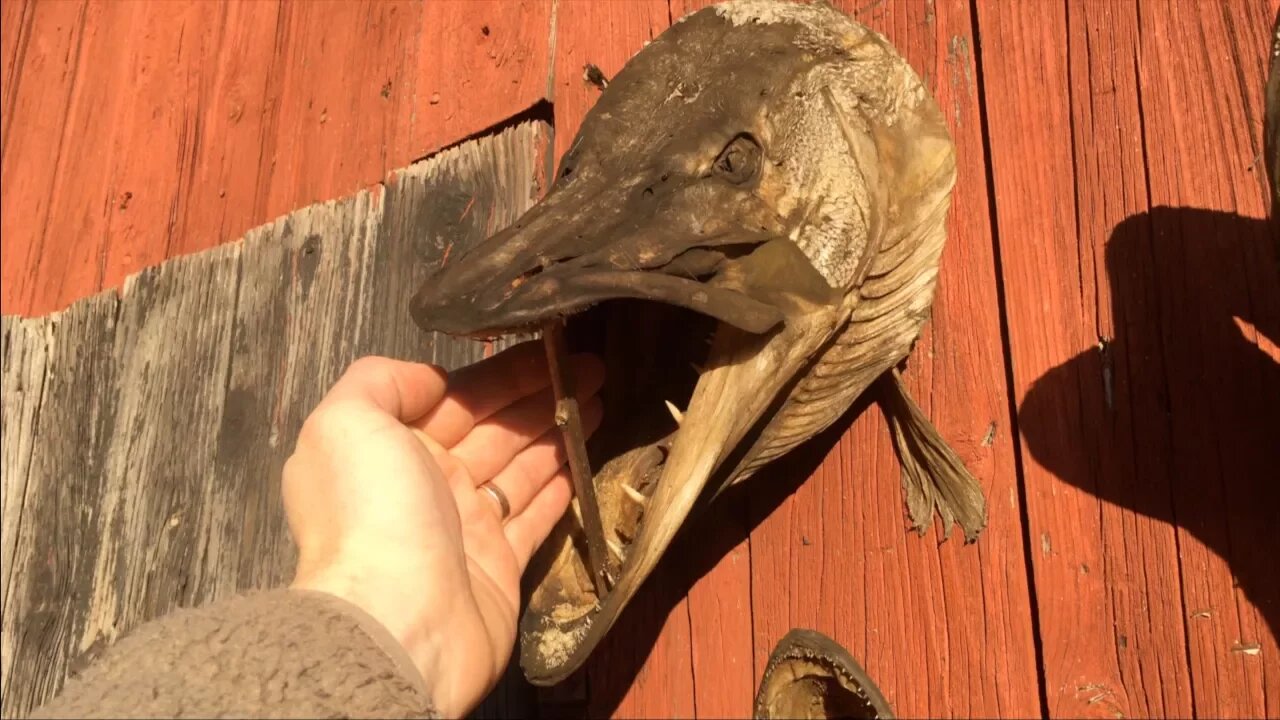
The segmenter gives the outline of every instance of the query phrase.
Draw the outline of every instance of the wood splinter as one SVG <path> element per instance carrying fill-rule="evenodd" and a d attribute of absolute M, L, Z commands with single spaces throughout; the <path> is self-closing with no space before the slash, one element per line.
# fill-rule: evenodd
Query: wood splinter
<path fill-rule="evenodd" d="M 612 569 L 587 452 L 579 405 L 574 392 L 574 381 L 568 369 L 568 353 L 563 321 L 558 319 L 543 325 L 543 338 L 556 402 L 555 421 L 563 436 L 575 494 L 578 500 L 583 528 L 585 534 L 592 579 L 598 597 L 602 600 L 613 581 Z"/>

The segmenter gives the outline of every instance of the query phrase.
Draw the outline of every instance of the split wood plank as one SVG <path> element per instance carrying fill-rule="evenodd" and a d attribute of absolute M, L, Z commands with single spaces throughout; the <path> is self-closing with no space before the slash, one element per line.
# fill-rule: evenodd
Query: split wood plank
<path fill-rule="evenodd" d="M 1261 508 L 1274 507 L 1274 442 L 1259 436 L 1280 420 L 1262 398 L 1278 396 L 1276 370 L 1257 346 L 1257 335 L 1276 334 L 1277 300 L 1265 222 L 1264 192 L 1251 162 L 1260 152 L 1261 67 L 1266 44 L 1262 3 L 1209 8 L 1088 3 L 1052 9 L 980 2 L 979 15 L 997 217 L 1029 516 L 1048 707 L 1051 716 L 1256 716 L 1276 713 L 1275 618 L 1268 631 L 1265 607 L 1276 607 L 1276 584 L 1255 546 L 1266 531 Z M 1251 324 L 1243 339 L 1232 314 Z"/>
<path fill-rule="evenodd" d="M 551 0 L 522 2 L 517 12 L 505 1 L 469 2 L 238 3 L 176 0 L 162 3 L 5 3 L 2 159 L 2 312 L 26 315 L 51 312 L 96 291 L 119 286 L 126 276 L 165 258 L 212 247 L 292 209 L 373 186 L 393 170 L 459 139 L 482 132 L 546 97 L 550 61 Z"/>
<path fill-rule="evenodd" d="M 407 311 L 407 296 L 450 243 L 459 251 L 513 221 L 538 197 L 549 127 L 533 121 L 463 145 L 397 174 L 395 182 L 342 200 L 309 207 L 252 232 L 241 242 L 166 262 L 129 278 L 121 295 L 103 292 L 48 318 L 4 319 L 4 676 L 4 716 L 20 716 L 55 693 L 68 674 L 133 626 L 178 607 L 205 603 L 245 589 L 280 586 L 292 575 L 294 556 L 278 495 L 279 472 L 303 420 L 340 373 L 359 355 L 373 353 L 420 361 L 444 357 L 447 368 L 474 362 L 486 352 L 483 343 L 444 340 L 417 330 Z M 517 716 L 532 706 L 527 686 L 509 682 L 478 714 Z M 483 221 L 434 226 L 444 212 L 457 212 L 463 197 Z"/>
<path fill-rule="evenodd" d="M 686 541 L 678 553 L 686 559 L 687 571 L 693 573 L 687 599 L 690 622 L 696 711 L 699 717 L 751 717 L 759 679 L 756 670 L 752 610 L 752 573 L 749 510 L 746 492 L 728 493 L 717 501 L 717 505 L 698 521 L 701 534 L 698 542 Z M 670 0 L 669 18 L 674 21 L 715 3 L 710 0 Z"/>
<path fill-rule="evenodd" d="M 1 355 L 4 369 L 0 395 L 5 400 L 0 410 L 0 459 L 3 475 L 0 479 L 0 617 L 6 616 L 17 534 L 22 518 L 23 500 L 31 462 L 37 416 L 44 388 L 47 361 L 46 322 L 26 322 L 4 316 Z M 0 678 L 7 677 L 13 661 L 12 635 L 4 634 L 0 639 Z"/>
<path fill-rule="evenodd" d="M 955 536 L 943 544 L 937 525 L 922 538 L 908 532 L 898 464 L 883 416 L 874 406 L 837 425 L 806 451 L 819 454 L 806 462 L 795 456 L 753 482 L 778 484 L 748 496 L 752 512 L 751 563 L 756 669 L 759 676 L 774 645 L 793 627 L 812 628 L 832 636 L 858 658 L 902 717 L 1030 716 L 1039 713 L 1040 697 L 999 313 L 970 6 L 962 0 L 925 3 L 841 3 L 842 10 L 885 35 L 917 71 L 938 100 L 956 144 L 957 176 L 932 318 L 909 359 L 906 376 L 911 391 L 985 489 L 990 522 L 975 545 L 966 546 Z M 788 475 L 807 471 L 830 449 L 815 473 L 789 497 L 783 497 L 800 479 Z"/>
<path fill-rule="evenodd" d="M 20 716 L 52 695 L 88 648 L 79 648 L 78 628 L 85 625 L 99 548 L 109 543 L 99 519 L 107 466 L 107 447 L 114 432 L 116 400 L 112 391 L 116 386 L 114 344 L 119 305 L 117 297 L 105 295 L 82 300 L 74 310 L 47 318 L 11 321 L 12 325 L 26 326 L 21 333 L 10 332 L 9 359 L 42 349 L 46 356 L 44 381 L 31 440 L 15 440 L 6 428 L 4 441 L 32 448 L 22 494 L 8 501 L 19 503 L 19 521 L 6 580 L 7 589 L 0 624 L 0 649 L 9 660 L 0 679 L 1 712 L 7 717 Z M 29 339 L 38 347 L 20 351 L 13 344 Z M 6 464 L 4 475 L 19 471 Z M 18 369 L 5 366 L 5 376 Z"/>

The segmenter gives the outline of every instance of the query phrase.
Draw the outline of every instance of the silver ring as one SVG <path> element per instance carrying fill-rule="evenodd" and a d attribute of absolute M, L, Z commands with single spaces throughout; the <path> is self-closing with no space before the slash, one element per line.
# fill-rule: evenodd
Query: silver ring
<path fill-rule="evenodd" d="M 478 489 L 486 492 L 498 505 L 500 510 L 500 520 L 504 521 L 510 516 L 510 504 L 508 499 L 503 491 L 495 485 L 490 482 L 484 482 Z"/>

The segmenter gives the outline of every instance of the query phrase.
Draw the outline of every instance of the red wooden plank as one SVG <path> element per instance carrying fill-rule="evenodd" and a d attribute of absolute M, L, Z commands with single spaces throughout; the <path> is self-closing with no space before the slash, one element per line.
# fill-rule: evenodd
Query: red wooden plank
<path fill-rule="evenodd" d="M 591 2 L 587 0 L 562 0 L 557 4 L 555 57 L 553 83 L 557 161 L 567 150 L 584 116 L 599 96 L 600 90 L 584 79 L 584 68 L 589 63 L 595 65 L 610 79 L 645 43 L 665 30 L 669 22 L 667 1 L 663 0 L 628 0 L 624 2 Z"/>
<path fill-rule="evenodd" d="M 55 92 L 39 100 L 39 114 L 28 115 L 19 98 L 5 160 L 4 242 L 17 249 L 17 263 L 4 265 L 5 280 L 15 279 L 17 288 L 5 288 L 8 296 L 20 299 L 18 308 L 5 308 L 5 312 L 49 311 L 101 288 L 102 256 L 108 225 L 124 196 L 114 194 L 109 171 L 116 154 L 135 150 L 116 140 L 131 95 L 117 91 L 123 79 L 131 77 L 133 58 L 146 49 L 137 46 L 135 17 L 146 8 L 138 3 L 91 3 L 83 12 L 82 27 L 77 37 L 47 60 L 58 64 L 51 79 L 69 89 L 69 99 L 58 103 Z M 33 79 L 21 83 L 38 96 L 44 93 Z M 26 178 L 19 157 L 29 156 L 32 174 Z M 79 8 L 52 3 L 59 13 L 76 13 Z M 51 31 L 77 21 L 60 19 L 47 26 Z M 34 22 L 45 27 L 40 4 Z M 60 130 L 54 134 L 43 129 L 45 121 Z M 15 189 L 6 185 L 11 177 L 19 184 Z"/>
<path fill-rule="evenodd" d="M 1276 579 L 1274 551 L 1258 540 L 1273 532 L 1280 491 L 1273 479 L 1280 456 L 1275 429 L 1280 427 L 1280 368 L 1261 352 L 1255 335 L 1242 335 L 1233 318 L 1243 317 L 1274 339 L 1280 337 L 1280 285 L 1276 284 L 1273 227 L 1248 218 L 1266 218 L 1268 206 L 1262 180 L 1260 114 L 1270 22 L 1262 2 L 1220 8 L 1180 5 L 1158 10 L 1139 6 L 1143 41 L 1140 71 L 1152 207 L 1153 261 L 1166 367 L 1174 513 L 1179 529 L 1184 606 L 1192 612 L 1208 608 L 1213 615 L 1189 621 L 1191 671 L 1197 715 L 1208 717 L 1261 717 L 1280 712 L 1280 661 L 1276 638 L 1280 622 L 1280 580 Z"/>
<path fill-rule="evenodd" d="M 30 36 L 30 21 L 32 16 L 33 4 L 28 0 L 14 0 L 0 5 L 0 148 L 3 148 L 3 138 L 7 137 L 8 129 L 12 117 L 16 70 L 20 68 L 26 42 Z"/>
<path fill-rule="evenodd" d="M 1081 445 L 1061 453 L 1088 462 L 1088 453 L 1111 459 L 1068 472 L 1088 494 L 1079 494 L 1079 511 L 1097 519 L 1096 536 L 1077 537 L 1046 527 L 1050 553 L 1060 553 L 1069 566 L 1076 551 L 1087 557 L 1065 571 L 1079 576 L 1087 564 L 1102 622 L 1096 638 L 1081 637 L 1074 628 L 1080 608 L 1062 607 L 1069 616 L 1042 613 L 1047 649 L 1054 635 L 1069 638 L 1081 648 L 1060 705 L 1068 715 L 1094 704 L 1098 710 L 1153 716 L 1191 715 L 1192 701 L 1182 603 L 1178 592 L 1177 533 L 1164 519 L 1172 512 L 1168 494 L 1145 494 L 1139 478 L 1167 475 L 1171 452 L 1164 434 L 1140 420 L 1144 408 L 1154 409 L 1162 389 L 1158 338 L 1125 330 L 1142 311 L 1130 298 L 1150 295 L 1141 273 L 1119 283 L 1109 278 L 1117 257 L 1140 258 L 1132 246 L 1149 243 L 1149 226 L 1139 221 L 1131 238 L 1108 242 L 1113 230 L 1126 218 L 1149 210 L 1145 161 L 1141 145 L 1141 106 L 1135 51 L 1140 33 L 1136 7 L 1098 3 L 1069 7 L 1067 48 L 1071 88 L 1077 214 L 1079 225 L 1079 282 L 1084 311 L 1075 322 L 1105 345 L 1112 392 L 1096 384 L 1104 371 L 1102 353 L 1095 347 L 1083 352 L 1075 380 L 1081 404 Z M 1033 404 L 1024 403 L 1024 434 L 1033 453 L 1041 442 Z M 1119 503 L 1098 503 L 1093 494 L 1111 494 Z M 1056 497 L 1052 513 L 1062 515 L 1061 496 Z M 1123 300 L 1128 307 L 1107 311 Z"/>
<path fill-rule="evenodd" d="M 1257 157 L 1260 97 L 1266 22 L 1260 4 L 1205 7 L 1166 5 L 1150 8 L 1101 2 L 1069 5 L 1067 10 L 990 2 L 978 5 L 998 222 L 1024 465 L 1049 709 L 1052 716 L 1261 716 L 1278 691 L 1273 634 L 1254 605 L 1276 599 L 1276 585 L 1250 539 L 1268 531 L 1260 516 L 1280 498 L 1259 479 L 1275 468 L 1261 429 L 1278 425 L 1275 410 L 1256 399 L 1280 392 L 1256 345 L 1242 342 L 1228 311 L 1243 312 L 1259 327 L 1277 328 L 1275 281 L 1257 268 L 1271 268 L 1262 239 L 1262 187 L 1247 158 Z"/>
<path fill-rule="evenodd" d="M 1083 658 L 1066 707 L 1094 704 L 1100 709 L 1142 716 L 1189 716 L 1193 710 L 1182 604 L 1178 591 L 1177 531 L 1166 520 L 1172 511 L 1168 494 L 1144 494 L 1140 478 L 1167 476 L 1172 454 L 1164 433 L 1139 418 L 1157 407 L 1162 389 L 1158 337 L 1125 329 L 1144 311 L 1135 297 L 1151 296 L 1142 273 L 1114 279 L 1118 257 L 1142 263 L 1141 255 L 1123 244 L 1144 245 L 1150 242 L 1149 225 L 1141 221 L 1128 225 L 1136 230 L 1127 239 L 1111 232 L 1127 218 L 1149 210 L 1142 137 L 1140 85 L 1134 53 L 1140 36 L 1136 7 L 1101 2 L 1068 7 L 1068 40 L 1077 210 L 1081 262 L 1080 285 L 1085 304 L 1084 328 L 1105 343 L 1112 381 L 1111 397 L 1094 383 L 1104 370 L 1097 347 L 1084 352 L 1079 379 L 1086 448 L 1109 461 L 1091 464 L 1091 478 L 1082 488 L 1120 501 L 1099 504 L 1087 495 L 1081 498 L 1084 512 L 1099 519 L 1098 536 L 1086 539 L 1098 548 L 1085 553 L 1101 560 L 1089 570 L 1099 576 L 1105 634 Z M 1075 619 L 1044 614 L 1042 624 L 1048 637 L 1051 625 L 1062 625 L 1061 634 L 1069 635 Z M 1029 423 L 1024 429 L 1033 452 L 1036 426 Z M 1074 538 L 1062 536 L 1063 551 L 1069 559 Z M 1100 676 L 1091 676 L 1091 665 L 1107 668 Z"/>
<path fill-rule="evenodd" d="M 191 143 L 186 190 L 177 206 L 166 254 L 178 255 L 203 249 L 237 236 L 265 220 L 257 170 L 259 159 L 264 153 L 264 142 L 273 140 L 266 133 L 279 106 L 279 87 L 268 93 L 270 77 L 281 75 L 275 55 L 280 9 L 275 3 L 232 3 L 226 6 L 217 43 L 206 48 L 201 64 L 204 68 L 218 68 L 215 72 L 200 71 L 189 81 L 200 108 Z"/>
<path fill-rule="evenodd" d="M 41 304 L 35 300 L 41 287 L 38 270 L 45 225 L 50 219 L 50 191 L 60 170 L 68 164 L 66 141 L 69 128 L 65 126 L 69 101 L 77 81 L 86 11 L 85 3 L 41 3 L 32 6 L 21 60 L 14 59 L 13 70 L 21 68 L 21 76 L 6 83 L 4 105 L 9 117 L 23 120 L 5 123 L 3 162 L 0 171 L 4 193 L 0 193 L 0 253 L 5 259 L 0 268 L 0 310 L 6 314 L 26 311 Z M 10 30 L 9 15 L 5 17 L 6 34 Z"/>
<path fill-rule="evenodd" d="M 130 3 L 126 34 L 103 39 L 127 48 L 121 54 L 120 75 L 114 77 L 90 67 L 84 82 L 118 87 L 122 78 L 128 78 L 130 89 L 126 102 L 119 102 L 110 134 L 97 133 L 101 141 L 110 145 L 104 157 L 86 158 L 86 171 L 105 170 L 100 184 L 67 185 L 54 189 L 60 199 L 75 197 L 87 199 L 89 229 L 75 244 L 74 260 L 95 268 L 94 289 L 118 286 L 129 274 L 168 259 L 176 217 L 194 188 L 189 187 L 201 111 L 200 68 L 216 54 L 224 6 L 192 0 L 161 3 Z M 85 102 L 74 115 L 87 125 L 96 121 L 97 108 Z M 45 242 L 61 240 L 52 226 Z M 216 237 L 198 246 L 198 250 L 217 243 Z"/>
<path fill-rule="evenodd" d="M 690 623 L 696 712 L 698 717 L 711 718 L 750 717 L 756 688 L 752 623 L 751 586 L 751 556 L 746 498 L 737 493 L 721 498 L 719 507 L 708 510 L 705 517 L 698 518 L 700 534 L 684 556 L 694 579 L 687 596 Z"/>
<path fill-rule="evenodd" d="M 588 696 L 586 717 L 651 718 L 688 718 L 696 716 L 688 602 L 683 596 L 687 585 L 686 576 L 678 562 L 666 562 L 640 590 L 617 624 L 593 654 L 586 667 Z"/>
<path fill-rule="evenodd" d="M 553 0 L 436 0 L 425 5 L 418 33 L 416 88 L 410 112 L 400 118 L 412 148 L 420 156 L 496 124 L 549 96 Z"/>
<path fill-rule="evenodd" d="M 1098 344 L 1092 305 L 1083 297 L 1073 187 L 1070 106 L 1068 96 L 1067 24 L 1064 10 L 979 3 L 985 100 L 989 121 L 992 168 L 1003 265 L 1016 392 L 1022 399 L 1032 379 Z M 1059 481 L 1049 467 L 1066 468 L 1071 476 L 1087 477 L 1085 401 L 1076 387 L 1083 381 L 1077 368 L 1068 381 L 1045 385 L 1041 405 L 1022 404 L 1018 417 L 1023 440 L 1033 448 L 1024 466 L 1044 661 L 1044 675 L 1051 716 L 1102 716 L 1128 707 L 1116 662 L 1119 642 L 1113 628 L 1101 542 L 1102 521 L 1096 499 Z M 1041 438 L 1057 438 L 1052 452 L 1035 449 Z"/>
<path fill-rule="evenodd" d="M 415 49 L 422 6 L 409 2 L 371 2 L 363 3 L 285 3 L 276 35 L 280 49 L 276 57 L 279 111 L 263 140 L 259 165 L 260 217 L 271 218 L 308 204 L 338 197 L 382 180 L 390 169 L 407 163 L 407 152 L 394 146 L 398 133 L 398 109 L 392 100 L 398 80 L 401 87 L 395 99 L 406 97 L 405 78 L 410 76 L 405 57 Z"/>
<path fill-rule="evenodd" d="M 749 496 L 759 525 L 751 535 L 756 671 L 761 672 L 770 648 L 793 626 L 810 627 L 830 634 L 859 658 L 902 717 L 1037 715 L 1040 702 L 1000 327 L 969 4 L 957 2 L 843 5 L 858 20 L 886 34 L 928 83 L 943 109 L 957 145 L 958 177 L 933 317 L 912 356 L 908 375 L 913 392 L 984 486 L 989 498 L 990 524 L 976 546 L 963 546 L 957 539 L 941 544 L 937 529 L 922 538 L 906 533 L 899 469 L 884 420 L 874 407 L 865 410 L 805 484 L 778 505 L 761 489 Z M 782 482 L 804 465 L 795 458 L 769 479 Z M 831 447 L 833 436 L 817 443 L 819 450 Z"/>
<path fill-rule="evenodd" d="M 512 5 L 499 2 L 402 2 L 321 3 L 133 2 L 32 4 L 27 39 L 18 42 L 20 4 L 5 3 L 4 29 L 5 87 L 3 182 L 3 312 L 29 314 L 53 311 L 168 256 L 210 247 L 306 203 L 337 197 L 382 180 L 388 171 L 528 108 L 547 94 L 551 0 Z"/>

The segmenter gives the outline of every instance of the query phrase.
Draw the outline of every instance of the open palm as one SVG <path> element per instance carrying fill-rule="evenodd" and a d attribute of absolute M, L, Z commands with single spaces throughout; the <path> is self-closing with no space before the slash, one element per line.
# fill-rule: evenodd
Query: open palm
<path fill-rule="evenodd" d="M 521 572 L 567 507 L 572 493 L 562 443 L 554 426 L 554 399 L 544 355 L 537 343 L 525 343 L 448 376 L 437 367 L 368 357 L 353 364 L 307 420 L 282 476 L 285 506 L 300 553 L 295 588 L 325 591 L 349 600 L 373 616 L 399 641 L 423 678 L 432 701 L 445 716 L 464 715 L 494 686 L 509 659 L 515 643 Z M 599 424 L 602 365 L 590 356 L 577 356 L 571 362 L 588 432 Z M 509 501 L 510 513 L 504 522 L 499 504 L 479 487 L 487 482 L 497 487 Z"/>

